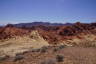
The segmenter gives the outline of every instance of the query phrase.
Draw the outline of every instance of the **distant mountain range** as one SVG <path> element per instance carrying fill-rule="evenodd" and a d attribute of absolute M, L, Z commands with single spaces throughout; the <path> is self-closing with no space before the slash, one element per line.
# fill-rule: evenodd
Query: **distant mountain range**
<path fill-rule="evenodd" d="M 34 22 L 30 23 L 24 23 L 14 24 L 14 26 L 19 27 L 26 27 L 39 26 L 41 25 L 46 26 L 59 26 L 68 25 L 72 25 L 72 23 L 64 23 L 66 24 L 60 23 L 55 23 L 43 22 Z"/>

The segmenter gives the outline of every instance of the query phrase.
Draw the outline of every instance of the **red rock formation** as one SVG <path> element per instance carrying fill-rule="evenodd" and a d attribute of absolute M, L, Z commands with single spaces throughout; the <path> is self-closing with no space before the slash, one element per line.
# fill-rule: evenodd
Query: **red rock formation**
<path fill-rule="evenodd" d="M 54 26 L 50 28 L 45 28 L 49 30 L 45 30 L 41 28 L 40 28 L 39 32 L 42 37 L 50 42 L 60 41 L 73 38 L 75 36 L 79 38 L 80 39 L 82 39 L 82 35 L 80 36 L 80 34 L 84 34 L 83 35 L 90 34 L 94 34 L 95 36 L 96 32 L 96 23 L 86 24 L 78 22 L 73 25 L 71 26 L 62 26 L 54 27 Z M 79 35 L 79 36 L 78 37 L 78 35 Z"/>
<path fill-rule="evenodd" d="M 34 26 L 30 28 L 23 27 L 21 28 L 17 28 L 10 24 L 9 24 L 6 26 L 2 28 L 0 28 L 0 39 L 3 39 L 15 36 L 21 36 L 25 34 L 27 34 L 31 31 L 29 30 L 38 30 L 40 35 L 46 40 L 51 43 L 52 42 L 56 43 L 54 42 L 59 41 L 60 41 L 73 38 L 73 36 L 76 36 L 81 39 L 83 38 L 81 36 L 77 36 L 81 34 L 87 35 L 85 34 L 92 34 L 96 35 L 96 23 L 86 24 L 78 22 L 74 24 L 69 26 L 40 26 L 42 25 L 38 26 Z"/>
<path fill-rule="evenodd" d="M 28 31 L 26 30 L 14 27 L 12 25 L 8 25 L 0 29 L 0 39 L 4 39 L 16 36 L 21 36 L 28 33 Z"/>

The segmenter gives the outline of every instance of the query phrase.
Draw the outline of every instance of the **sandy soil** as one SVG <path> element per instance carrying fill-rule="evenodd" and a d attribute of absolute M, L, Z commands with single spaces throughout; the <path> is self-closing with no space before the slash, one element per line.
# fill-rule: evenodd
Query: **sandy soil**
<path fill-rule="evenodd" d="M 33 52 L 31 51 L 24 54 L 23 55 L 24 58 L 22 60 L 14 61 L 16 62 L 12 61 L 12 58 L 10 62 L 10 58 L 8 61 L 8 59 L 0 63 L 1 64 L 44 64 L 42 63 L 47 64 L 52 64 L 50 63 L 54 64 L 52 63 L 57 64 L 96 64 L 96 48 L 92 47 L 87 48 L 79 47 L 67 47 L 60 49 L 57 48 L 59 47 L 51 47 L 49 48 L 48 49 L 47 47 L 46 52 L 39 52 L 41 51 Z M 63 57 L 63 61 L 62 62 L 58 62 L 56 59 L 56 57 L 57 55 L 61 55 Z M 57 51 L 53 49 L 59 49 Z"/>

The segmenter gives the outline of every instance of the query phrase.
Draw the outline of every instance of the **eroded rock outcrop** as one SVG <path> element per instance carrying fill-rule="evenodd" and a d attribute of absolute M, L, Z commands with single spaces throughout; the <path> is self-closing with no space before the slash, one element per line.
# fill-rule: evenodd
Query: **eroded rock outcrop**
<path fill-rule="evenodd" d="M 17 36 L 22 36 L 26 34 L 28 34 L 29 31 L 27 30 L 22 29 L 14 27 L 13 25 L 7 25 L 7 26 L 0 28 L 0 39 L 5 39 Z"/>

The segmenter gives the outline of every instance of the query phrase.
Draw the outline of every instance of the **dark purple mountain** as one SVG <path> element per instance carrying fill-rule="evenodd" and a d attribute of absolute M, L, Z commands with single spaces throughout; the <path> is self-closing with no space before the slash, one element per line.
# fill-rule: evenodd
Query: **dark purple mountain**
<path fill-rule="evenodd" d="M 55 23 L 43 22 L 34 22 L 30 23 L 24 23 L 14 24 L 14 26 L 19 27 L 27 27 L 38 26 L 42 25 L 43 26 L 59 26 L 68 25 L 72 25 L 72 23 L 65 23 L 67 24 L 59 23 Z"/>

